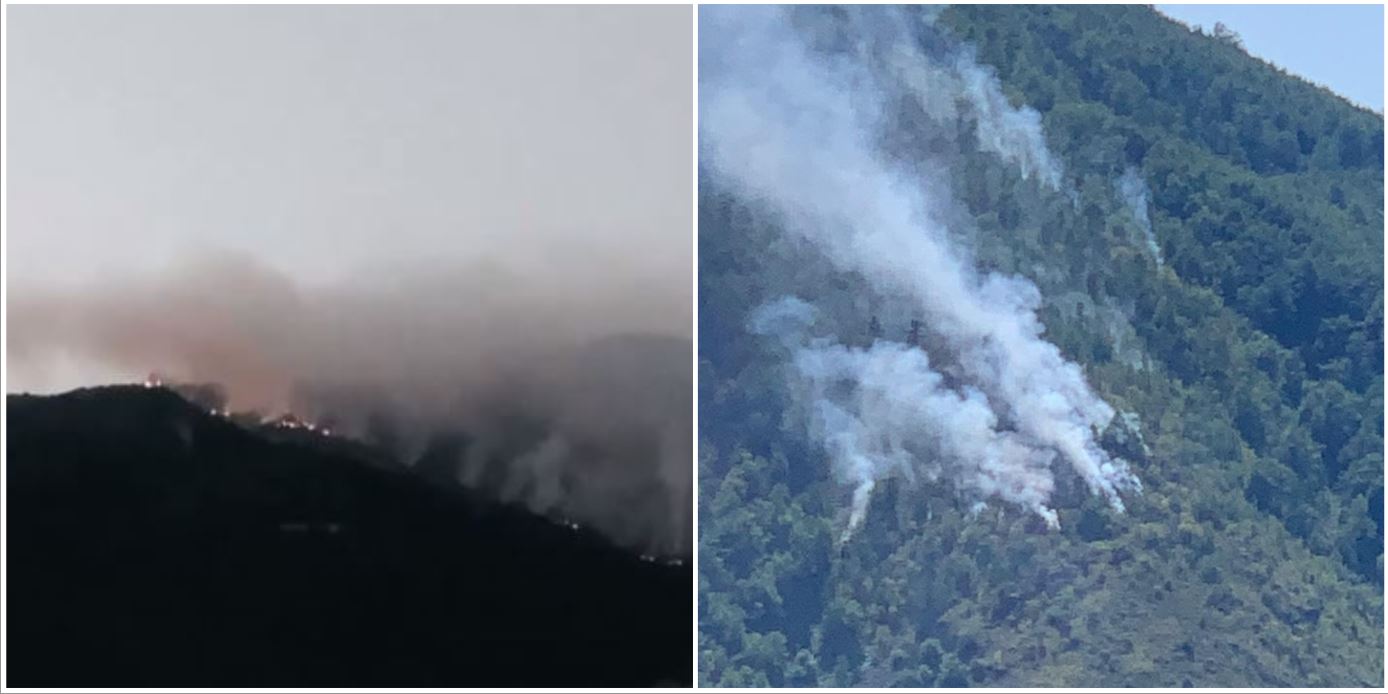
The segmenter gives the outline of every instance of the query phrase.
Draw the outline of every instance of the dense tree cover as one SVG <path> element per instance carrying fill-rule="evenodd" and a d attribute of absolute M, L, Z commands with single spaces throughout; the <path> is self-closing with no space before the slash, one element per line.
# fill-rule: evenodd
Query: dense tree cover
<path fill-rule="evenodd" d="M 1147 489 L 1119 516 L 1088 495 L 1076 478 L 1059 477 L 1060 532 L 1010 507 L 974 514 L 946 487 L 891 481 L 878 490 L 863 529 L 840 545 L 848 492 L 830 479 L 824 457 L 786 415 L 783 376 L 744 327 L 747 312 L 768 299 L 794 292 L 822 307 L 844 339 L 905 338 L 913 317 L 776 232 L 777 220 L 705 176 L 700 179 L 700 682 L 705 685 L 1278 686 L 1379 685 L 1383 676 L 1383 436 L 1382 119 L 1243 53 L 1231 37 L 1204 36 L 1142 7 L 963 6 L 945 10 L 939 21 L 995 69 L 1009 95 L 1040 110 L 1050 147 L 1063 163 L 1074 202 L 1020 178 L 993 156 L 967 150 L 948 165 L 961 205 L 960 228 L 980 266 L 1027 276 L 1043 291 L 1046 332 L 1107 401 L 1141 421 L 1143 441 L 1105 440 L 1132 460 Z M 1114 192 L 1114 180 L 1131 168 L 1150 186 L 1150 217 L 1163 262 L 1146 248 L 1139 222 Z M 903 113 L 893 151 L 909 161 L 914 148 L 932 148 Z"/>

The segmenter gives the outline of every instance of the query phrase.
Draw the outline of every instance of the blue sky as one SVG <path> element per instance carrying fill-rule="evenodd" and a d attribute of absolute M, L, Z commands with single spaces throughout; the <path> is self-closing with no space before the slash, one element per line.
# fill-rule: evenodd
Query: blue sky
<path fill-rule="evenodd" d="M 1382 113 L 1384 100 L 1384 42 L 1382 5 L 1156 5 L 1158 11 L 1191 25 L 1201 25 L 1208 34 L 1219 21 L 1239 34 L 1248 52 L 1318 84 L 1325 86 L 1354 102 Z"/>

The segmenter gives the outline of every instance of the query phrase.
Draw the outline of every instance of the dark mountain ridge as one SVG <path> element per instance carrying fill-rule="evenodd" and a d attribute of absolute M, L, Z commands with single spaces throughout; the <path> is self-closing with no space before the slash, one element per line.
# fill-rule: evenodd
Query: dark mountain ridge
<path fill-rule="evenodd" d="M 441 488 L 394 467 L 365 446 L 336 438 L 243 428 L 162 388 L 112 385 L 45 397 L 12 394 L 6 401 L 11 683 L 22 686 L 323 686 L 648 685 L 690 682 L 691 568 L 648 560 L 611 545 L 601 536 L 472 495 L 460 488 Z"/>

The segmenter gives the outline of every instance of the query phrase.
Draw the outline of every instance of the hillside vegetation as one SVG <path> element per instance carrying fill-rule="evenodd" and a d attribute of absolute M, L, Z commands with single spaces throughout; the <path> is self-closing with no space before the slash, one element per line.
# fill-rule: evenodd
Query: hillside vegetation
<path fill-rule="evenodd" d="M 1140 424 L 1106 432 L 1103 445 L 1130 460 L 1145 489 L 1119 515 L 1062 475 L 1054 497 L 1059 531 L 1005 505 L 974 510 L 946 485 L 892 480 L 878 487 L 861 530 L 840 544 L 848 492 L 831 478 L 824 453 L 793 423 L 780 367 L 746 325 L 751 310 L 788 293 L 813 300 L 846 341 L 904 340 L 915 317 L 805 247 L 784 241 L 779 219 L 703 170 L 700 181 L 699 683 L 710 686 L 1379 686 L 1383 680 L 1383 118 L 1245 54 L 1232 37 L 1203 35 L 1140 6 L 959 6 L 942 12 L 933 25 L 993 69 L 1012 104 L 1034 107 L 1073 198 L 1044 189 L 978 146 L 967 123 L 960 123 L 960 153 L 951 157 L 909 111 L 896 116 L 891 152 L 907 163 L 929 153 L 955 188 L 969 252 L 981 268 L 1028 277 L 1040 289 L 1045 336 L 1078 364 L 1099 396 Z M 1124 178 L 1142 182 L 1137 195 L 1124 195 Z"/>

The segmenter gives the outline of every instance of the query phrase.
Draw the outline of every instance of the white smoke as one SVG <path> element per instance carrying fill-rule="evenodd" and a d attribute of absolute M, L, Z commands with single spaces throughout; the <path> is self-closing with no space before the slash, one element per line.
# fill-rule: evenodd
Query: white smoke
<path fill-rule="evenodd" d="M 977 149 L 997 156 L 1017 168 L 1024 179 L 1034 178 L 1052 190 L 1060 190 L 1062 183 L 1061 166 L 1046 146 L 1040 113 L 1027 106 L 1014 108 L 1002 90 L 994 69 L 978 62 L 971 47 L 965 46 L 934 56 L 922 51 L 913 34 L 928 33 L 939 36 L 933 27 L 938 12 L 924 11 L 909 13 L 903 7 L 876 7 L 870 12 L 852 11 L 848 22 L 855 35 L 868 39 L 855 43 L 858 64 L 887 78 L 876 85 L 885 93 L 900 90 L 937 126 L 949 127 L 961 116 L 974 123 Z"/>
<path fill-rule="evenodd" d="M 959 54 L 955 62 L 955 71 L 964 88 L 968 103 L 974 109 L 972 116 L 977 124 L 977 135 L 982 149 L 993 153 L 1018 166 L 1024 178 L 1034 176 L 1053 190 L 1059 190 L 1061 183 L 1061 170 L 1045 144 L 1040 114 L 1030 107 L 1014 108 L 1009 104 L 992 69 L 978 64 L 970 52 Z"/>
<path fill-rule="evenodd" d="M 955 100 L 979 122 L 980 146 L 998 151 L 1026 175 L 1038 175 L 1053 158 L 1033 150 L 1040 142 L 1035 120 L 1008 105 L 995 80 L 949 78 L 971 63 L 952 55 L 947 62 L 926 59 L 893 27 L 900 19 L 876 8 L 850 8 L 856 54 L 817 54 L 793 25 L 792 8 L 741 6 L 701 10 L 701 160 L 718 180 L 775 209 L 786 232 L 812 244 L 841 270 L 862 275 L 876 294 L 907 298 L 924 317 L 935 360 L 950 361 L 962 385 L 949 389 L 920 348 L 880 343 L 864 351 L 813 341 L 795 353 L 793 369 L 814 404 L 811 431 L 829 450 L 839 476 L 853 484 L 863 506 L 877 480 L 903 469 L 902 461 L 933 453 L 941 459 L 933 464 L 957 486 L 1026 506 L 1054 523 L 1046 503 L 1053 485 L 1047 462 L 1057 453 L 1116 510 L 1123 511 L 1122 491 L 1141 489 L 1136 476 L 1100 449 L 1093 431 L 1111 421 L 1114 410 L 1090 390 L 1080 369 L 1043 338 L 1036 312 L 1042 298 L 1034 285 L 1024 278 L 974 272 L 950 242 L 948 229 L 930 214 L 952 195 L 943 182 L 929 186 L 893 165 L 879 146 L 889 96 L 914 91 L 862 55 L 916 55 L 925 74 L 915 82 L 955 91 Z M 828 397 L 819 386 L 835 381 L 856 383 L 843 397 Z"/>
<path fill-rule="evenodd" d="M 1145 243 L 1158 265 L 1163 263 L 1162 255 L 1153 230 L 1148 211 L 1150 192 L 1148 186 L 1135 169 L 1129 166 L 1117 182 L 1117 192 L 1143 233 Z"/>
<path fill-rule="evenodd" d="M 1054 483 L 1049 467 L 1055 453 L 1035 447 L 1016 433 L 999 430 L 997 418 L 984 392 L 972 387 L 949 389 L 922 349 L 880 339 L 867 348 L 856 348 L 806 336 L 817 312 L 809 305 L 791 296 L 757 309 L 749 325 L 754 332 L 778 337 L 792 351 L 791 365 L 797 399 L 807 407 L 812 435 L 824 442 L 838 480 L 854 486 L 851 514 L 845 537 L 863 521 L 872 489 L 885 476 L 898 472 L 909 480 L 948 478 L 960 492 L 977 499 L 999 498 L 1035 512 L 1052 527 L 1058 527 L 1057 515 L 1047 504 Z"/>

